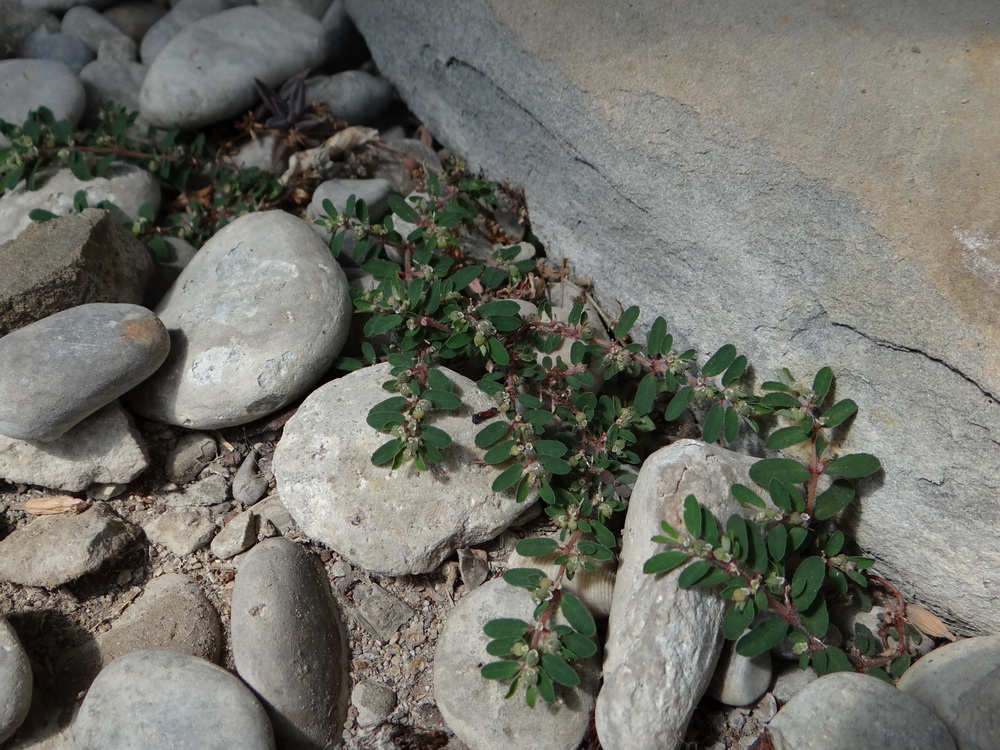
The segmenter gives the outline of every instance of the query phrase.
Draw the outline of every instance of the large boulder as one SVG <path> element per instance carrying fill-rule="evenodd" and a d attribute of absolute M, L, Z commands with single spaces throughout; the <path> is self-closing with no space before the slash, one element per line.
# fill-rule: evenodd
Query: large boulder
<path fill-rule="evenodd" d="M 861 411 L 844 447 L 878 454 L 886 470 L 862 497 L 857 527 L 859 541 L 881 559 L 883 572 L 972 631 L 997 631 L 993 601 L 1000 593 L 994 528 L 1000 517 L 1000 405 L 1000 321 L 995 302 L 1000 286 L 1000 216 L 995 190 L 1000 164 L 982 157 L 1000 149 L 1000 133 L 990 104 L 1000 95 L 1000 79 L 989 74 L 1000 10 L 976 3 L 890 2 L 838 8 L 766 2 L 752 6 L 733 0 L 704 4 L 641 0 L 628 4 L 479 0 L 465 3 L 346 0 L 349 11 L 368 41 L 379 68 L 439 139 L 490 176 L 524 185 L 535 231 L 555 257 L 569 257 L 579 275 L 594 279 L 600 300 L 641 305 L 640 329 L 661 314 L 671 323 L 678 343 L 708 352 L 729 341 L 748 355 L 762 381 L 783 365 L 804 376 L 829 363 L 839 375 L 838 396 L 856 399 Z"/>

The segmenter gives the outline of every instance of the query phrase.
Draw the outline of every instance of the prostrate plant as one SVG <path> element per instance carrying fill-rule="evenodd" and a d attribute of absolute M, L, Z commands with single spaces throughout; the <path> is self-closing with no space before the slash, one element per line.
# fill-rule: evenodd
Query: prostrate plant
<path fill-rule="evenodd" d="M 663 534 L 652 539 L 670 547 L 645 562 L 645 573 L 662 574 L 683 566 L 677 581 L 682 588 L 714 586 L 731 603 L 723 620 L 724 637 L 737 641 L 736 652 L 752 658 L 788 639 L 803 668 L 810 663 L 818 674 L 856 670 L 886 679 L 900 676 L 909 665 L 908 639 L 922 636 L 906 622 L 902 597 L 896 587 L 868 572 L 875 560 L 852 553 L 850 541 L 834 522 L 857 495 L 853 480 L 873 475 L 881 468 L 878 460 L 868 453 L 837 455 L 833 433 L 855 414 L 857 405 L 845 398 L 823 409 L 833 382 L 833 371 L 826 366 L 818 372 L 808 388 L 796 383 L 786 369 L 783 382 L 764 382 L 763 404 L 774 409 L 776 416 L 789 424 L 773 432 L 765 445 L 775 451 L 799 446 L 804 459 L 769 458 L 753 463 L 748 475 L 759 486 L 766 487 L 771 505 L 752 489 L 739 483 L 732 486 L 732 496 L 754 516 L 731 515 L 724 525 L 690 495 L 685 499 L 682 531 L 661 521 Z M 871 610 L 871 582 L 889 589 L 897 600 L 874 635 L 866 626 L 858 624 L 848 651 L 826 642 L 830 631 L 830 601 L 850 598 L 860 610 Z"/>

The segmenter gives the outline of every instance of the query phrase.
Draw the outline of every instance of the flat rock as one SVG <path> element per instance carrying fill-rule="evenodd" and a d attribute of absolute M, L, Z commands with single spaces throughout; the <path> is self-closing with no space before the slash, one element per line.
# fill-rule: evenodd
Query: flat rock
<path fill-rule="evenodd" d="M 190 484 L 181 492 L 169 493 L 164 500 L 164 504 L 169 507 L 212 506 L 225 502 L 229 495 L 229 484 L 227 478 L 217 474 L 212 474 Z"/>
<path fill-rule="evenodd" d="M 164 324 L 149 310 L 135 304 L 88 303 L 62 311 L 18 329 L 0 339 L 0 391 L 5 395 L 0 407 L 0 434 L 23 440 L 51 441 L 60 437 L 86 417 L 110 403 L 148 377 L 162 364 L 168 353 L 170 341 Z"/>
<path fill-rule="evenodd" d="M 346 278 L 327 248 L 305 221 L 279 210 L 247 214 L 224 227 L 201 248 L 157 307 L 157 313 L 172 335 L 171 354 L 157 373 L 130 394 L 130 405 L 152 420 L 199 429 L 213 429 L 249 422 L 279 409 L 304 393 L 328 368 L 342 348 L 350 326 L 351 306 Z"/>
<path fill-rule="evenodd" d="M 74 750 L 128 750 L 139 747 L 149 750 L 172 750 L 197 747 L 203 750 L 275 750 L 273 734 L 266 712 L 248 688 L 238 679 L 220 667 L 193 656 L 174 651 L 145 650 L 127 654 L 114 661 L 100 673 L 89 690 L 73 726 Z"/>
<path fill-rule="evenodd" d="M 64 63 L 54 60 L 32 59 L 0 59 L 0 119 L 19 126 L 27 119 L 29 112 L 44 106 L 52 112 L 56 120 L 66 119 L 76 126 L 84 110 L 85 102 L 84 87 L 74 72 Z M 5 136 L 0 135 L 0 149 L 10 145 Z M 8 11 L 4 10 L 6 24 Z"/>
<path fill-rule="evenodd" d="M 650 540 L 664 519 L 676 528 L 683 528 L 683 500 L 691 493 L 720 519 L 742 510 L 729 491 L 733 482 L 754 486 L 746 474 L 755 459 L 694 440 L 680 440 L 650 455 L 643 465 L 633 488 L 623 532 L 619 566 L 609 620 L 604 669 L 604 684 L 597 701 L 596 724 L 599 738 L 606 748 L 678 747 L 695 708 L 710 683 L 722 646 L 721 624 L 727 603 L 713 591 L 680 588 L 676 583 L 680 570 L 654 577 L 641 572 L 645 561 L 664 547 Z"/>
<path fill-rule="evenodd" d="M 165 509 L 163 513 L 143 526 L 146 536 L 152 541 L 165 547 L 176 556 L 184 557 L 209 544 L 216 534 L 216 525 L 211 519 L 207 510 L 193 507 L 176 507 Z"/>
<path fill-rule="evenodd" d="M 812 682 L 790 700 L 770 723 L 769 730 L 776 750 L 857 750 L 861 748 L 878 748 L 882 750 L 955 750 L 956 745 L 944 724 L 922 704 L 903 691 L 877 678 L 862 674 L 841 672 L 824 676 Z"/>
<path fill-rule="evenodd" d="M 37 517 L 28 524 L 17 529 L 0 542 L 0 579 L 21 585 L 54 588 L 99 569 L 109 560 L 115 557 L 138 536 L 138 528 L 122 520 L 103 503 L 95 503 L 90 509 L 78 515 L 54 515 Z"/>
<path fill-rule="evenodd" d="M 244 557 L 239 565 L 232 595 L 232 646 L 234 662 L 240 676 L 258 696 L 270 715 L 278 742 L 282 746 L 318 750 L 336 745 L 340 740 L 346 715 L 349 685 L 347 667 L 349 658 L 344 628 L 325 575 L 315 558 L 293 542 L 280 538 L 264 540 Z"/>
<path fill-rule="evenodd" d="M 532 709 L 524 701 L 523 688 L 509 699 L 505 699 L 509 681 L 485 680 L 480 673 L 480 667 L 497 659 L 485 651 L 490 639 L 483 631 L 483 625 L 489 620 L 508 617 L 530 621 L 534 602 L 525 590 L 513 587 L 501 579 L 492 579 L 459 600 L 449 615 L 438 641 L 434 657 L 434 694 L 436 703 L 449 728 L 472 750 L 493 750 L 510 747 L 552 750 L 576 750 L 588 726 L 597 688 L 600 669 L 597 656 L 572 664 L 582 679 L 574 689 L 557 686 L 557 702 L 551 705 L 540 699 Z"/>
<path fill-rule="evenodd" d="M 31 704 L 33 680 L 29 659 L 14 630 L 4 616 L 0 614 L 0 743 L 5 742 L 17 729 L 26 717 Z"/>
<path fill-rule="evenodd" d="M 0 336 L 57 312 L 86 303 L 142 303 L 145 287 L 152 275 L 153 263 L 149 252 L 131 233 L 127 232 L 103 209 L 89 208 L 80 213 L 31 225 L 15 239 L 0 245 Z"/>
<path fill-rule="evenodd" d="M 960 750 L 988 750 L 996 746 L 1000 731 L 1000 713 L 996 710 L 1000 702 L 1000 636 L 984 636 L 961 640 L 936 649 L 920 659 L 899 679 L 898 688 L 917 700 L 946 725 Z"/>
<path fill-rule="evenodd" d="M 307 535 L 332 547 L 350 561 L 369 570 L 394 575 L 430 572 L 455 550 L 495 537 L 527 507 L 516 502 L 512 492 L 495 493 L 490 488 L 500 469 L 475 463 L 484 453 L 473 444 L 480 427 L 471 423 L 472 414 L 491 408 L 494 402 L 468 379 L 442 367 L 441 371 L 451 380 L 463 402 L 461 409 L 436 415 L 430 423 L 452 436 L 453 444 L 444 451 L 444 461 L 421 473 L 408 464 L 397 470 L 371 464 L 371 453 L 386 441 L 386 435 L 368 426 L 365 419 L 371 407 L 389 396 L 380 385 L 390 378 L 391 367 L 385 363 L 350 373 L 319 388 L 306 399 L 286 425 L 272 462 L 279 494 L 295 521 Z"/>
<path fill-rule="evenodd" d="M 56 440 L 44 444 L 0 436 L 0 476 L 12 482 L 18 482 L 74 492 L 84 490 L 93 485 L 125 485 L 149 467 L 150 460 L 144 440 L 135 427 L 130 416 L 117 402 L 113 402 L 86 418 Z"/>
<path fill-rule="evenodd" d="M 211 553 L 221 560 L 229 559 L 245 551 L 255 544 L 257 540 L 258 524 L 259 518 L 250 510 L 246 510 L 232 518 L 215 536 L 211 543 Z"/>
<path fill-rule="evenodd" d="M 107 201 L 116 207 L 113 212 L 116 221 L 130 224 L 139 217 L 139 208 L 148 203 L 155 214 L 160 208 L 160 191 L 157 179 L 152 173 L 130 164 L 113 163 L 104 177 L 96 177 L 85 181 L 77 179 L 68 168 L 39 170 L 35 190 L 28 191 L 23 181 L 0 199 L 0 243 L 13 239 L 33 223 L 28 214 L 35 209 L 44 209 L 60 217 L 73 213 L 74 197 L 79 190 L 84 192 L 89 206 L 96 206 L 102 201 Z"/>
<path fill-rule="evenodd" d="M 172 37 L 152 61 L 140 94 L 140 113 L 158 127 L 201 128 L 253 108 L 258 96 L 253 81 L 254 76 L 275 89 L 294 74 L 323 62 L 330 52 L 325 27 L 314 18 L 294 10 L 245 6 L 224 10 L 186 25 Z"/>

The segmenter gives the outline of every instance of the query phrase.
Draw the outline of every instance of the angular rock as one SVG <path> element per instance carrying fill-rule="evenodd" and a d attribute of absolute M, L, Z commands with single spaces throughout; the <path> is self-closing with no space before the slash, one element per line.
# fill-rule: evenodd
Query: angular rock
<path fill-rule="evenodd" d="M 386 79 L 358 70 L 349 70 L 329 76 L 314 77 L 307 80 L 307 101 L 323 103 L 336 119 L 346 121 L 351 125 L 363 125 L 372 123 L 391 103 L 393 94 L 391 85 Z"/>
<path fill-rule="evenodd" d="M 173 651 L 144 650 L 127 654 L 114 661 L 100 673 L 89 690 L 73 726 L 74 750 L 128 750 L 139 747 L 155 750 L 174 748 L 201 748 L 205 750 L 275 750 L 274 736 L 266 712 L 248 688 L 238 679 L 220 667 L 193 656 Z"/>
<path fill-rule="evenodd" d="M 840 672 L 824 676 L 812 682 L 790 700 L 770 723 L 769 728 L 776 750 L 857 750 L 861 748 L 878 748 L 882 750 L 955 750 L 956 745 L 944 724 L 915 699 L 893 686 L 875 677 L 854 673 Z"/>
<path fill-rule="evenodd" d="M 263 541 L 244 557 L 238 568 L 232 599 L 232 646 L 235 665 L 240 676 L 258 696 L 270 715 L 278 742 L 282 747 L 319 748 L 331 747 L 339 743 L 346 716 L 349 682 L 347 671 L 348 655 L 345 632 L 325 575 L 314 557 L 289 540 L 277 538 Z"/>
<path fill-rule="evenodd" d="M 164 462 L 164 472 L 167 479 L 179 485 L 186 484 L 196 478 L 199 473 L 217 456 L 217 446 L 214 439 L 206 433 L 184 433 L 178 440 L 175 446 L 168 453 Z"/>
<path fill-rule="evenodd" d="M 83 420 L 57 440 L 46 443 L 38 443 L 0 436 L 0 476 L 12 482 L 18 482 L 74 492 L 84 490 L 94 484 L 117 485 L 127 484 L 149 466 L 149 456 L 143 438 L 136 429 L 130 416 L 117 402 L 113 402 Z"/>
<path fill-rule="evenodd" d="M 287 535 L 296 529 L 295 523 L 278 495 L 271 495 L 254 505 L 253 511 L 260 519 L 260 525 L 263 529 L 269 522 L 281 535 Z"/>
<path fill-rule="evenodd" d="M 381 641 L 386 642 L 414 615 L 414 609 L 379 586 L 372 584 L 354 586 L 351 592 L 351 597 L 358 609 L 352 613 L 373 636 Z"/>
<path fill-rule="evenodd" d="M 0 336 L 58 312 L 89 302 L 142 304 L 146 284 L 153 274 L 153 262 L 147 249 L 116 222 L 110 213 L 102 209 L 88 208 L 81 213 L 32 224 L 15 239 L 0 245 Z"/>
<path fill-rule="evenodd" d="M 229 559 L 253 546 L 257 542 L 258 517 L 250 510 L 246 510 L 229 521 L 215 537 L 211 544 L 211 552 L 218 558 L 224 560 Z"/>
<path fill-rule="evenodd" d="M 899 680 L 897 688 L 917 700 L 946 725 L 960 750 L 987 750 L 995 746 L 1000 735 L 1000 713 L 997 708 L 1000 703 L 1000 636 L 984 636 L 967 639 L 944 645 L 918 660 Z"/>
<path fill-rule="evenodd" d="M 174 346 L 162 369 L 130 394 L 130 404 L 147 418 L 196 429 L 213 429 L 248 422 L 271 413 L 303 394 L 328 368 L 343 346 L 350 325 L 351 307 L 346 278 L 327 248 L 303 220 L 278 210 L 247 214 L 224 227 L 201 248 L 156 309 L 171 334 Z"/>
<path fill-rule="evenodd" d="M 225 10 L 195 21 L 179 31 L 153 59 L 140 94 L 141 114 L 158 127 L 200 128 L 241 113 L 253 106 L 258 96 L 253 83 L 254 76 L 275 89 L 300 70 L 314 67 L 325 60 L 330 51 L 326 27 L 308 15 L 292 10 L 273 10 L 252 5 Z"/>
<path fill-rule="evenodd" d="M 165 547 L 176 556 L 184 557 L 207 545 L 215 537 L 217 525 L 210 519 L 208 512 L 199 508 L 189 507 L 169 508 L 143 527 L 146 536 L 152 541 Z"/>
<path fill-rule="evenodd" d="M 729 491 L 733 482 L 754 486 L 746 474 L 754 459 L 697 440 L 680 440 L 648 456 L 634 485 L 623 532 L 620 560 L 609 622 L 604 667 L 604 685 L 597 700 L 596 723 L 599 738 L 606 748 L 678 747 L 696 705 L 708 687 L 722 647 L 721 623 L 727 603 L 715 592 L 701 588 L 681 589 L 676 582 L 680 569 L 659 577 L 642 573 L 643 562 L 663 548 L 650 540 L 664 519 L 676 528 L 683 528 L 683 500 L 691 493 L 720 519 L 742 510 Z"/>
<path fill-rule="evenodd" d="M 856 537 L 893 581 L 976 632 L 995 632 L 1000 560 L 992 522 L 983 523 L 982 490 L 996 493 L 1000 464 L 1000 322 L 995 303 L 1000 277 L 1000 214 L 994 199 L 980 199 L 982 187 L 1000 181 L 1000 161 L 984 165 L 982 155 L 1000 151 L 1000 135 L 992 108 L 1000 82 L 981 67 L 993 54 L 994 36 L 982 32 L 983 15 L 975 2 L 955 5 L 943 33 L 939 2 L 894 0 L 831 13 L 817 4 L 791 14 L 781 2 L 761 5 L 749 23 L 744 2 L 730 0 L 704 5 L 640 0 L 627 6 L 591 0 L 582 4 L 481 0 L 466 3 L 347 0 L 348 9 L 369 45 L 378 68 L 436 137 L 475 168 L 525 188 L 534 233 L 569 259 L 578 275 L 599 280 L 596 291 L 604 308 L 641 306 L 638 335 L 659 315 L 665 316 L 680 347 L 710 352 L 725 341 L 745 352 L 763 381 L 785 367 L 801 378 L 830 363 L 838 374 L 838 398 L 851 397 L 860 407 L 842 450 L 875 453 L 886 471 L 864 489 Z M 692 298 L 714 314 L 690 315 Z M 789 95 L 820 88 L 823 96 Z"/>
<path fill-rule="evenodd" d="M 434 694 L 436 703 L 449 728 L 472 750 L 493 750 L 510 747 L 576 750 L 587 728 L 597 688 L 600 669 L 597 656 L 572 664 L 582 679 L 575 688 L 557 687 L 557 703 L 549 704 L 540 699 L 533 710 L 525 703 L 522 687 L 518 694 L 506 700 L 507 681 L 485 680 L 480 673 L 481 666 L 497 660 L 484 650 L 491 639 L 483 632 L 483 626 L 488 620 L 507 617 L 530 620 L 534 604 L 525 591 L 511 586 L 501 579 L 493 579 L 459 600 L 449 615 L 438 641 L 434 657 Z M 616 746 L 604 746 L 611 750 Z"/>
<path fill-rule="evenodd" d="M 31 704 L 33 680 L 29 659 L 14 630 L 3 615 L 0 615 L 0 743 L 5 742 L 17 729 L 25 719 Z"/>
<path fill-rule="evenodd" d="M 0 579 L 21 585 L 54 588 L 99 569 L 109 560 L 115 557 L 138 536 L 138 528 L 122 520 L 103 503 L 95 503 L 90 509 L 78 515 L 51 515 L 37 517 L 25 526 L 18 528 L 0 542 Z"/>
<path fill-rule="evenodd" d="M 56 120 L 68 119 L 75 126 L 84 111 L 85 99 L 84 88 L 74 72 L 64 63 L 54 60 L 30 59 L 0 60 L 0 119 L 19 126 L 27 119 L 29 112 L 44 106 L 52 112 Z M 0 135 L 0 149 L 10 146 L 7 137 Z M 6 26 L 9 10 L 4 9 L 4 20 Z"/>
<path fill-rule="evenodd" d="M 37 207 L 63 217 L 73 212 L 74 197 L 79 190 L 85 192 L 88 206 L 95 206 L 106 200 L 116 207 L 112 212 L 117 222 L 130 224 L 137 219 L 141 205 L 149 204 L 155 214 L 159 210 L 160 192 L 157 180 L 150 172 L 130 164 L 114 163 L 103 177 L 96 177 L 85 181 L 77 179 L 68 168 L 39 170 L 35 190 L 28 191 L 23 181 L 0 199 L 0 243 L 13 239 L 33 223 L 28 214 Z"/>
<path fill-rule="evenodd" d="M 350 561 L 366 569 L 392 575 L 430 572 L 455 550 L 495 537 L 527 507 L 516 502 L 512 492 L 494 493 L 490 487 L 500 468 L 474 463 L 484 453 L 473 444 L 480 427 L 470 421 L 473 414 L 490 408 L 494 403 L 468 379 L 442 367 L 464 403 L 460 409 L 435 415 L 430 423 L 452 436 L 453 444 L 443 451 L 444 461 L 420 473 L 408 463 L 397 470 L 371 464 L 371 454 L 386 441 L 386 435 L 368 426 L 365 419 L 371 407 L 388 397 L 380 385 L 390 377 L 391 366 L 385 363 L 350 373 L 319 388 L 306 399 L 286 425 L 272 463 L 281 499 L 299 526 L 311 537 L 328 545 Z"/>
<path fill-rule="evenodd" d="M 59 438 L 89 415 L 110 403 L 152 374 L 166 358 L 170 343 L 166 328 L 152 311 L 137 305 L 102 303 L 90 303 L 59 312 L 14 331 L 0 339 L 0 391 L 5 395 L 0 407 L 0 434 L 23 440 L 51 441 Z"/>

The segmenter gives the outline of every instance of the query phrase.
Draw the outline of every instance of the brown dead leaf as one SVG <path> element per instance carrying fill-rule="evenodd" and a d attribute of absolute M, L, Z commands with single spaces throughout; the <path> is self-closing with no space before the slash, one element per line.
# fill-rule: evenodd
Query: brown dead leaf
<path fill-rule="evenodd" d="M 65 514 L 77 514 L 88 508 L 88 503 L 78 498 L 66 495 L 56 495 L 54 496 L 28 498 L 24 503 L 12 506 L 16 510 L 21 510 L 34 515 Z"/>
<path fill-rule="evenodd" d="M 906 608 L 906 616 L 910 623 L 923 633 L 933 638 L 944 638 L 950 641 L 956 641 L 957 637 L 952 633 L 941 619 L 918 604 L 907 603 Z"/>
<path fill-rule="evenodd" d="M 304 175 L 316 170 L 324 163 L 334 158 L 345 151 L 378 139 L 379 133 L 376 129 L 352 126 L 337 132 L 317 147 L 297 152 L 291 155 L 289 162 L 289 167 L 279 180 L 282 185 L 286 185 L 297 176 Z"/>

